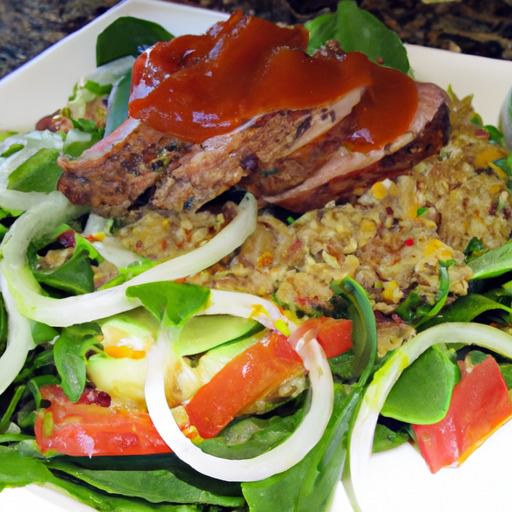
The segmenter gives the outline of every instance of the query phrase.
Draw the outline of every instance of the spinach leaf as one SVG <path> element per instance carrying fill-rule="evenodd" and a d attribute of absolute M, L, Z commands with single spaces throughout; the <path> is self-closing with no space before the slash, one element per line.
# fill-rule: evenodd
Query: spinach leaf
<path fill-rule="evenodd" d="M 377 423 L 375 431 L 372 453 L 383 452 L 401 445 L 409 441 L 410 437 L 405 426 L 403 426 L 396 430 L 389 427 L 381 423 Z"/>
<path fill-rule="evenodd" d="M 126 267 L 122 267 L 118 268 L 118 275 L 101 287 L 101 289 L 110 288 L 118 285 L 128 281 L 134 277 L 151 268 L 155 266 L 155 262 L 147 258 L 141 258 L 141 260 L 132 263 Z"/>
<path fill-rule="evenodd" d="M 460 379 L 460 370 L 457 364 L 451 358 L 447 351 L 439 346 L 435 345 L 423 353 L 412 365 L 405 369 L 391 390 L 381 411 L 382 416 L 390 417 L 406 423 L 417 424 L 428 424 L 437 422 L 444 418 L 448 410 L 454 386 Z"/>
<path fill-rule="evenodd" d="M 436 316 L 432 318 L 422 326 L 425 328 L 445 322 L 467 322 L 471 321 L 480 315 L 486 312 L 496 310 L 502 310 L 512 314 L 512 308 L 498 302 L 492 298 L 482 294 L 472 293 L 459 298 L 452 304 Z"/>
<path fill-rule="evenodd" d="M 171 281 L 155 282 L 129 287 L 126 292 L 127 296 L 139 299 L 145 308 L 149 311 L 161 322 L 167 327 L 183 325 L 186 320 L 205 307 L 210 295 L 210 290 L 206 288 L 191 284 L 182 284 Z"/>
<path fill-rule="evenodd" d="M 86 354 L 93 349 L 99 344 L 100 327 L 95 323 L 87 323 L 66 328 L 56 340 L 54 346 L 53 353 L 56 367 L 61 379 L 61 386 L 67 396 L 71 401 L 76 402 L 80 397 L 85 387 L 87 377 L 86 374 Z"/>
<path fill-rule="evenodd" d="M 351 420 L 353 415 L 362 396 L 362 387 L 355 386 L 347 394 L 347 388 L 335 383 L 335 397 L 333 414 L 322 438 L 303 460 L 287 471 L 262 481 L 242 483 L 242 489 L 251 512 L 273 512 L 277 510 L 292 510 L 296 512 L 326 511 L 330 505 L 334 489 L 341 478 L 347 454 L 348 438 Z"/>
<path fill-rule="evenodd" d="M 0 446 L 0 490 L 9 487 L 19 487 L 34 483 L 42 485 L 48 485 L 54 488 L 60 488 L 77 500 L 101 512 L 110 512 L 114 510 L 121 510 L 125 512 L 199 512 L 204 509 L 198 505 L 179 505 L 167 503 L 151 503 L 143 499 L 129 498 L 119 495 L 103 492 L 91 486 L 86 486 L 68 477 L 60 477 L 58 472 L 51 471 L 51 465 L 47 460 L 32 456 L 26 456 L 19 450 L 10 447 Z"/>
<path fill-rule="evenodd" d="M 217 437 L 201 441 L 201 449 L 207 453 L 220 457 L 234 459 L 250 458 L 260 455 L 284 441 L 296 428 L 302 419 L 307 402 L 300 398 L 282 406 L 276 410 L 276 414 L 269 417 L 249 417 L 229 424 Z M 289 409 L 296 407 L 295 411 L 289 414 Z"/>
<path fill-rule="evenodd" d="M 73 254 L 70 259 L 57 268 L 34 268 L 33 273 L 38 282 L 45 284 L 55 289 L 65 291 L 77 295 L 91 292 L 95 290 L 94 281 L 94 274 L 91 264 L 91 259 L 101 263 L 102 257 L 90 243 L 78 234 L 74 234 L 75 248 Z M 36 266 L 35 260 L 32 265 Z"/>
<path fill-rule="evenodd" d="M 170 503 L 193 504 L 206 504 L 227 507 L 238 507 L 244 505 L 244 500 L 240 493 L 233 495 L 226 495 L 216 492 L 215 486 L 210 490 L 207 482 L 204 486 L 198 486 L 190 482 L 190 476 L 187 471 L 180 470 L 178 465 L 177 470 L 170 464 L 169 469 L 163 468 L 143 470 L 129 469 L 120 470 L 114 469 L 87 469 L 68 463 L 55 460 L 50 465 L 51 469 L 67 474 L 101 491 L 134 499 L 143 499 L 149 504 Z"/>
<path fill-rule="evenodd" d="M 128 16 L 118 18 L 103 31 L 99 35 L 97 39 L 96 50 L 96 64 L 99 66 L 119 58 L 130 55 L 137 56 L 148 47 L 159 41 L 171 40 L 174 37 L 168 31 L 158 24 L 150 21 Z"/>
<path fill-rule="evenodd" d="M 472 280 L 482 279 L 499 276 L 511 270 L 512 270 L 512 241 L 510 241 L 501 246 L 486 252 L 480 256 L 469 261 L 468 264 L 473 271 Z"/>
<path fill-rule="evenodd" d="M 398 35 L 386 27 L 383 23 L 370 13 L 358 7 L 354 0 L 341 0 L 335 13 L 323 15 L 305 23 L 306 28 L 310 31 L 310 40 L 308 49 L 310 53 L 325 44 L 329 39 L 336 39 L 341 43 L 342 49 L 348 52 L 357 51 L 364 53 L 373 61 L 399 70 L 407 74 L 410 68 L 406 50 Z"/>
<path fill-rule="evenodd" d="M 8 189 L 24 192 L 31 192 L 31 191 L 48 193 L 57 189 L 57 183 L 63 171 L 57 163 L 57 158 L 60 150 L 47 148 L 42 148 L 12 171 L 8 178 Z"/>
<path fill-rule="evenodd" d="M 331 287 L 336 294 L 344 298 L 347 302 L 347 312 L 348 318 L 353 322 L 353 347 L 354 357 L 351 368 L 353 378 L 363 376 L 367 378 L 371 372 L 376 359 L 377 349 L 377 330 L 375 316 L 370 302 L 365 291 L 357 282 L 350 278 L 345 279 L 332 283 Z M 365 371 L 370 373 L 364 374 Z"/>

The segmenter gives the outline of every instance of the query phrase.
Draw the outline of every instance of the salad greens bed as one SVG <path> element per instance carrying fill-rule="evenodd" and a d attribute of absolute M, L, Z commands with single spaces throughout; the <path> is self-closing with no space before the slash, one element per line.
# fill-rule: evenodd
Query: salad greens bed
<path fill-rule="evenodd" d="M 41 454 L 34 439 L 35 410 L 43 406 L 40 387 L 59 383 L 71 400 L 78 400 L 86 384 L 86 358 L 101 351 L 100 328 L 96 321 L 70 320 L 71 324 L 45 321 L 55 299 L 77 297 L 76 309 L 87 303 L 78 301 L 95 290 L 93 266 L 99 266 L 106 257 L 78 233 L 95 218 L 85 209 L 62 204 L 55 191 L 60 169 L 55 159 L 62 152 L 76 157 L 126 120 L 131 67 L 136 56 L 153 43 L 173 37 L 156 23 L 128 17 L 118 19 L 98 37 L 96 51 L 98 70 L 77 86 L 69 102 L 73 129 L 66 134 L 41 132 L 3 134 L 1 159 L 0 225 L 3 275 L 0 313 L 0 489 L 37 483 L 60 489 L 97 510 L 225 511 L 297 511 L 328 510 L 337 484 L 342 477 L 356 493 L 358 484 L 350 475 L 357 471 L 368 451 L 384 451 L 411 439 L 410 423 L 439 421 L 446 413 L 454 386 L 461 379 L 456 360 L 461 355 L 478 362 L 488 351 L 495 353 L 508 387 L 512 388 L 512 338 L 504 332 L 510 324 L 512 309 L 512 242 L 490 252 L 475 239 L 467 249 L 467 259 L 474 272 L 469 294 L 444 308 L 448 290 L 448 262 L 440 263 L 440 286 L 436 305 L 427 308 L 415 302 L 413 294 L 397 313 L 420 333 L 413 341 L 378 360 L 377 356 L 377 329 L 372 307 L 363 289 L 351 279 L 331 284 L 336 294 L 336 316 L 353 320 L 353 349 L 329 360 L 334 382 L 333 413 L 319 442 L 299 463 L 279 474 L 252 482 L 227 482 L 200 474 L 172 454 L 88 458 Z M 351 0 L 342 0 L 337 11 L 308 22 L 311 52 L 333 37 L 340 40 L 344 49 L 361 51 L 379 63 L 410 73 L 406 52 L 398 37 Z M 311 403 L 307 392 L 258 418 L 250 417 L 232 422 L 217 437 L 201 442 L 204 452 L 230 459 L 254 457 L 279 444 L 296 430 Z M 141 258 L 126 261 L 126 254 L 113 244 L 107 251 L 119 268 L 119 276 L 102 287 L 106 303 L 109 291 L 122 286 L 127 296 L 146 293 L 166 310 L 177 302 L 153 285 L 144 293 L 130 285 L 132 279 L 156 269 L 153 263 Z M 109 105 L 105 130 L 80 117 L 85 103 L 109 93 Z M 51 249 L 61 248 L 74 229 L 71 257 L 62 265 L 42 270 L 38 264 Z M 166 268 L 167 279 L 179 278 L 180 261 Z M 508 175 L 512 175 L 512 156 L 497 163 Z M 410 382 L 426 383 L 420 394 L 410 393 Z M 504 136 L 494 127 L 485 127 L 500 145 Z M 101 228 L 108 234 L 115 232 L 116 222 L 114 218 Z M 483 324 L 501 326 L 496 342 L 495 329 Z M 38 286 L 44 286 L 46 297 L 38 296 Z M 24 286 L 16 293 L 12 288 L 20 283 Z M 13 243 L 20 232 L 24 241 Z M 243 440 L 233 445 L 231 440 L 237 437 Z"/>

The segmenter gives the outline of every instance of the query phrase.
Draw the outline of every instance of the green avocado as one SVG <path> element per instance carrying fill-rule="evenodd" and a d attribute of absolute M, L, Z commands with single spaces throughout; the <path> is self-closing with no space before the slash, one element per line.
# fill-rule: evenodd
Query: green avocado
<path fill-rule="evenodd" d="M 214 315 L 208 316 L 204 316 L 194 316 L 186 323 L 179 338 L 176 342 L 174 347 L 177 354 L 183 356 L 193 355 L 201 353 L 228 342 L 247 337 L 263 328 L 256 320 L 224 315 Z"/>

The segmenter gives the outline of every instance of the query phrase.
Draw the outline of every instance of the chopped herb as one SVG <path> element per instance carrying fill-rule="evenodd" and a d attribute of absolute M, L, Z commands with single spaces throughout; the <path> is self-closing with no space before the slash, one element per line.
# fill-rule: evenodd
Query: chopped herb
<path fill-rule="evenodd" d="M 486 252 L 486 249 L 482 241 L 478 237 L 473 237 L 469 242 L 465 250 L 464 249 L 464 254 L 467 260 L 470 260 Z"/>

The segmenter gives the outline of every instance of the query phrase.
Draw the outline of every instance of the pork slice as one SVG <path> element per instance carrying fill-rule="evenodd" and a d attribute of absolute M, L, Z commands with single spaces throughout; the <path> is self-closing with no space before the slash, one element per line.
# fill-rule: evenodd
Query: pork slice
<path fill-rule="evenodd" d="M 142 195 L 160 180 L 164 172 L 178 165 L 178 161 L 194 150 L 194 145 L 184 143 L 171 136 L 153 129 L 134 119 L 130 118 L 108 136 L 83 153 L 79 158 L 74 159 L 64 156 L 59 157 L 58 162 L 64 172 L 58 183 L 59 190 L 75 204 L 90 205 L 100 214 L 116 216 L 124 215 L 129 207 Z"/>
<path fill-rule="evenodd" d="M 449 118 L 448 96 L 444 90 L 431 83 L 418 83 L 418 107 L 407 131 L 390 144 L 367 153 L 354 152 L 343 145 L 343 138 L 350 133 L 351 118 L 346 119 L 329 133 L 285 158 L 273 162 L 274 173 L 255 173 L 240 185 L 261 196 L 265 202 L 279 205 L 292 211 L 299 213 L 322 207 L 330 201 L 346 200 L 354 195 L 355 191 L 363 191 L 376 182 L 386 177 L 392 178 L 411 170 L 416 163 L 440 150 L 448 140 L 450 123 Z"/>
<path fill-rule="evenodd" d="M 258 170 L 266 167 L 269 162 L 293 153 L 330 130 L 344 119 L 360 100 L 365 88 L 361 87 L 351 91 L 331 104 L 310 109 L 278 111 L 261 116 L 236 131 L 209 139 L 201 144 L 202 150 L 170 172 L 157 188 L 150 203 L 155 207 L 173 211 L 195 210 L 238 183 L 243 178 Z"/>
<path fill-rule="evenodd" d="M 109 136 L 88 150 L 78 159 L 59 157 L 59 165 L 65 170 L 57 186 L 74 204 L 91 205 L 97 213 L 110 216 L 124 216 L 140 198 L 154 207 L 171 211 L 195 210 L 238 183 L 241 179 L 266 163 L 294 152 L 329 130 L 347 116 L 360 100 L 365 88 L 361 87 L 351 91 L 331 104 L 316 108 L 293 111 L 279 111 L 259 116 L 235 131 L 209 139 L 200 144 L 183 143 L 172 136 L 155 130 L 135 119 L 129 119 Z"/>

